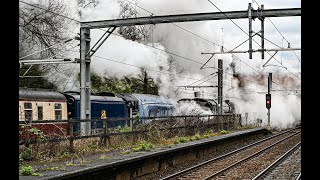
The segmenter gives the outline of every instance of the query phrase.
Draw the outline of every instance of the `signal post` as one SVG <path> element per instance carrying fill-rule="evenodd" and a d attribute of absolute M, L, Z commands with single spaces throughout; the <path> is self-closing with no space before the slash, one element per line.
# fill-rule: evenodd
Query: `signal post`
<path fill-rule="evenodd" d="M 269 129 L 271 127 L 270 124 L 270 116 L 271 100 L 271 96 L 270 92 L 272 89 L 272 73 L 269 73 L 268 80 L 268 94 L 266 94 L 266 107 L 268 110 L 268 114 L 267 112 L 268 118 L 268 125 Z"/>

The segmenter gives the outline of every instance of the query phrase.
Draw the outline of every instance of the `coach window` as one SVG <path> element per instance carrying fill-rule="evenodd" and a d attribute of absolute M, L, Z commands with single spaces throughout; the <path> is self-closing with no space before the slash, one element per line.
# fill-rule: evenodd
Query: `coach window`
<path fill-rule="evenodd" d="M 43 106 L 38 106 L 38 120 L 43 120 Z"/>
<path fill-rule="evenodd" d="M 24 103 L 24 110 L 25 116 L 25 120 L 28 121 L 32 120 L 32 103 Z"/>
<path fill-rule="evenodd" d="M 56 103 L 55 106 L 55 119 L 62 119 L 62 108 L 60 103 Z"/>

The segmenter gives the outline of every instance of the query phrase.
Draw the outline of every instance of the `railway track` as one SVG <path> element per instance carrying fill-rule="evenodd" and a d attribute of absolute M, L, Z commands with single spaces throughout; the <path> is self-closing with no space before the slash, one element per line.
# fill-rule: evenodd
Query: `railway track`
<path fill-rule="evenodd" d="M 251 180 L 273 179 L 293 179 L 297 180 L 300 179 L 301 175 L 301 143 L 299 143 L 296 145 L 275 161 L 269 166 L 256 176 Z"/>
<path fill-rule="evenodd" d="M 241 179 L 250 179 L 258 174 L 265 165 L 269 165 L 270 157 L 279 157 L 278 153 L 279 154 L 283 154 L 283 150 L 287 151 L 288 147 L 291 147 L 296 144 L 300 141 L 300 127 L 292 129 L 276 134 L 272 136 L 251 144 L 239 149 L 213 159 L 207 161 L 197 165 L 176 173 L 163 178 L 163 180 L 168 179 L 239 179 L 241 176 Z"/>

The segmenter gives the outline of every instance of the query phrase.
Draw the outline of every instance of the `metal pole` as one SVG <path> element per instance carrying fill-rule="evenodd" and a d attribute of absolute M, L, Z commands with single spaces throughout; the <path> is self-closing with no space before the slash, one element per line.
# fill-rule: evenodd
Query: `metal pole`
<path fill-rule="evenodd" d="M 249 3 L 248 10 L 249 27 L 249 59 L 252 59 L 252 10 L 251 3 Z"/>
<path fill-rule="evenodd" d="M 269 73 L 269 79 L 270 77 L 269 82 L 269 87 L 270 91 L 268 92 L 269 94 L 272 90 L 272 73 Z"/>
<path fill-rule="evenodd" d="M 103 119 L 103 144 L 106 145 L 107 145 L 107 119 Z"/>
<path fill-rule="evenodd" d="M 130 107 L 129 110 L 130 124 L 130 129 L 132 132 L 133 128 L 133 121 L 132 117 L 133 119 L 132 114 L 132 107 Z"/>
<path fill-rule="evenodd" d="M 262 50 L 264 50 L 264 18 L 262 14 L 261 16 L 261 20 L 260 18 L 261 22 L 261 46 Z M 261 51 L 261 58 L 264 59 L 264 52 L 265 51 Z M 261 13 L 262 13 L 264 9 L 264 5 L 261 5 Z"/>
<path fill-rule="evenodd" d="M 267 113 L 268 117 L 268 127 L 270 127 L 270 109 L 268 109 L 268 115 Z"/>
<path fill-rule="evenodd" d="M 91 118 L 90 111 L 90 60 L 86 55 L 87 53 L 90 49 L 90 29 L 86 28 L 80 28 L 80 119 L 82 120 Z M 80 132 L 81 136 L 87 135 L 90 131 L 90 127 L 91 123 L 89 122 L 80 122 Z"/>
<path fill-rule="evenodd" d="M 223 98 L 222 100 L 223 96 L 223 77 L 222 79 L 223 75 L 223 63 L 222 59 L 218 59 L 218 114 L 221 115 L 222 113 L 222 106 Z"/>
<path fill-rule="evenodd" d="M 270 94 L 271 88 L 270 88 L 272 81 L 271 79 L 270 81 L 271 77 L 271 73 L 269 73 L 268 78 L 268 94 Z"/>
<path fill-rule="evenodd" d="M 74 152 L 74 149 L 73 136 L 74 138 L 73 133 L 73 122 L 69 122 L 70 132 L 69 131 L 70 137 L 70 147 L 69 152 L 72 153 Z M 74 120 L 72 119 L 71 119 L 72 121 Z"/>
<path fill-rule="evenodd" d="M 86 89 L 85 87 L 86 93 L 86 119 L 91 119 L 91 97 L 90 99 L 91 89 L 90 66 L 91 61 L 90 56 L 85 56 L 86 69 L 85 76 L 86 74 L 85 78 L 86 82 L 85 83 Z M 86 52 L 87 54 L 90 50 L 90 29 L 88 29 L 87 32 L 86 48 Z M 91 131 L 91 122 L 86 122 L 86 132 L 88 136 Z"/>
<path fill-rule="evenodd" d="M 268 94 L 270 94 L 270 92 L 272 89 L 272 73 L 269 73 L 268 80 Z M 268 109 L 268 126 L 270 129 L 270 109 Z"/>

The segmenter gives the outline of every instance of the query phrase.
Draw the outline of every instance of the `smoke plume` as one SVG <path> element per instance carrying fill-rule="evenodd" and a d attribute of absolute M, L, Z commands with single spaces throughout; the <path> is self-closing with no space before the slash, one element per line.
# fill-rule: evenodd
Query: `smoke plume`
<path fill-rule="evenodd" d="M 169 97 L 175 102 L 181 98 L 194 98 L 193 91 L 202 91 L 202 98 L 216 99 L 217 88 L 198 88 L 194 89 L 180 88 L 176 86 L 186 86 L 191 84 L 200 86 L 217 85 L 217 76 L 212 76 L 202 81 L 196 82 L 217 71 L 217 59 L 223 59 L 223 83 L 224 100 L 228 99 L 235 104 L 237 113 L 243 114 L 248 113 L 251 119 L 260 118 L 265 125 L 267 121 L 267 110 L 265 106 L 265 95 L 267 91 L 267 81 L 268 73 L 273 73 L 273 81 L 277 84 L 272 84 L 272 90 L 284 90 L 301 89 L 300 64 L 292 52 L 279 53 L 275 56 L 277 60 L 273 59 L 265 66 L 263 66 L 271 56 L 271 52 L 265 53 L 265 59 L 261 59 L 260 53 L 253 53 L 253 58 L 249 59 L 247 54 L 239 54 L 235 56 L 228 54 L 215 55 L 206 65 L 204 69 L 199 68 L 212 56 L 201 54 L 203 52 L 221 52 L 221 46 L 230 50 L 247 40 L 247 36 L 229 20 L 207 21 L 147 25 L 151 37 L 148 43 L 144 44 L 125 39 L 119 36 L 111 35 L 92 58 L 91 65 L 92 70 L 103 76 L 115 76 L 120 78 L 129 75 L 137 75 L 140 71 L 139 67 L 144 67 L 150 76 L 155 79 L 160 88 L 159 92 L 161 96 Z M 272 91 L 271 125 L 283 128 L 301 119 L 301 101 L 300 92 L 292 91 Z M 153 13 L 154 16 L 159 15 L 216 12 L 220 12 L 207 1 L 191 0 L 187 2 L 183 0 L 172 1 L 166 0 L 138 0 L 136 4 Z M 115 1 L 102 1 L 94 8 L 82 9 L 81 21 L 91 21 L 117 19 L 120 12 L 120 5 Z M 300 47 L 300 19 L 292 17 L 281 20 L 273 20 L 280 30 L 285 32 L 286 38 L 292 40 L 291 47 Z M 232 0 L 228 2 L 213 2 L 224 11 L 231 11 L 246 10 L 251 0 L 247 2 Z M 265 20 L 265 36 L 284 47 L 286 45 L 270 22 Z M 264 1 L 265 9 L 278 8 L 301 7 L 300 3 L 288 1 L 281 3 L 281 7 L 273 1 Z M 100 38 L 104 31 L 98 30 L 91 30 L 91 47 Z M 248 27 L 247 19 L 233 20 L 246 31 Z M 189 108 L 185 107 L 190 105 L 183 105 L 183 108 L 198 112 L 198 105 L 192 103 Z M 150 13 L 136 7 L 141 16 L 150 16 Z M 235 50 L 248 50 L 248 42 L 245 43 Z M 253 27 L 257 32 L 260 27 L 260 21 L 253 23 Z M 265 41 L 265 47 L 276 48 L 269 42 Z M 173 58 L 175 69 L 169 62 L 169 58 Z M 256 49 L 260 48 L 255 42 L 252 47 Z M 178 67 L 182 68 L 183 72 L 179 73 Z M 260 43 L 258 36 L 253 38 Z M 296 51 L 297 56 L 300 57 L 300 51 Z M 253 8 L 257 9 L 257 5 L 253 4 Z M 181 111 L 180 114 L 186 113 Z"/>

